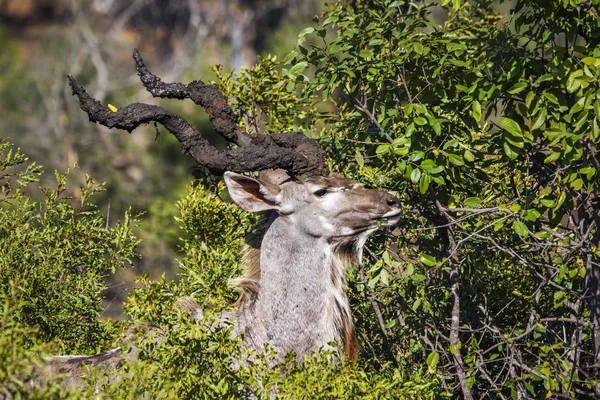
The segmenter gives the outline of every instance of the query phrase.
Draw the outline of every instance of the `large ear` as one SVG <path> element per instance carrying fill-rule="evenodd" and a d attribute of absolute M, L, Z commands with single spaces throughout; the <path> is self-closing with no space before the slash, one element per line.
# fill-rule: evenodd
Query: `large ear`
<path fill-rule="evenodd" d="M 224 172 L 224 179 L 227 186 L 230 197 L 238 206 L 244 210 L 252 212 L 260 212 L 279 208 L 280 200 L 278 195 L 280 191 L 279 186 L 267 183 L 262 183 L 258 180 L 250 177 L 231 172 Z"/>

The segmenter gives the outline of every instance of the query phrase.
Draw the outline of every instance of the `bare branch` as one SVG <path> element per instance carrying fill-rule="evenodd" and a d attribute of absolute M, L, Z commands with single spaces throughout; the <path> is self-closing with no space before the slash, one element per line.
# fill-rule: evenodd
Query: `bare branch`
<path fill-rule="evenodd" d="M 444 229 L 448 241 L 447 248 L 448 258 L 451 270 L 449 271 L 450 289 L 452 296 L 452 308 L 450 330 L 450 344 L 453 348 L 453 361 L 464 399 L 469 400 L 473 400 L 473 395 L 467 384 L 466 375 L 464 369 L 465 365 L 458 345 L 459 339 L 460 316 L 461 312 L 460 299 L 460 294 L 459 271 L 460 261 L 458 257 L 458 245 L 456 241 L 451 226 Z M 439 200 L 434 199 L 438 211 L 442 217 L 447 223 L 451 223 L 453 219 L 444 209 Z"/>

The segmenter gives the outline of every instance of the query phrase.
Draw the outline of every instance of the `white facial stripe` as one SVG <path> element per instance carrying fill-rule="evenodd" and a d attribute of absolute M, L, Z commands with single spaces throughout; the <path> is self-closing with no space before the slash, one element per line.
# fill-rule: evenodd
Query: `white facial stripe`
<path fill-rule="evenodd" d="M 319 216 L 318 218 L 321 224 L 324 229 L 330 232 L 334 232 L 335 227 L 330 223 L 328 222 L 326 217 L 322 216 Z"/>
<path fill-rule="evenodd" d="M 321 203 L 324 210 L 332 210 L 337 209 L 339 204 L 344 201 L 344 197 L 341 192 L 332 192 L 324 196 Z"/>
<path fill-rule="evenodd" d="M 382 218 L 387 218 L 399 215 L 401 211 L 402 210 L 396 209 L 398 210 L 394 210 L 390 211 L 382 216 Z"/>

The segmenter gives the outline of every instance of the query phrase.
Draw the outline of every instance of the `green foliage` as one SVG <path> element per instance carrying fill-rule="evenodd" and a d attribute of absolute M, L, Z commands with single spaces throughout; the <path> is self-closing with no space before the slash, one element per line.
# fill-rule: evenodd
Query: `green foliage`
<path fill-rule="evenodd" d="M 87 369 L 82 386 L 67 392 L 60 388 L 60 378 L 44 383 L 41 355 L 54 353 L 60 348 L 75 352 L 80 349 L 96 351 L 112 340 L 115 329 L 112 323 L 99 321 L 99 294 L 101 270 L 83 277 L 81 270 L 70 269 L 62 281 L 45 282 L 53 291 L 33 292 L 32 287 L 39 288 L 41 279 L 60 270 L 62 260 L 67 261 L 76 254 L 82 254 L 104 268 L 103 260 L 107 259 L 114 267 L 129 259 L 112 254 L 129 254 L 136 242 L 126 227 L 129 219 L 113 228 L 96 227 L 97 213 L 86 200 L 90 191 L 82 190 L 82 202 L 90 211 L 75 210 L 72 199 L 61 199 L 60 191 L 65 179 L 59 175 L 59 190 L 46 190 L 49 201 L 41 205 L 34 204 L 21 191 L 19 186 L 35 181 L 40 168 L 26 163 L 27 158 L 17 152 L 5 156 L 4 165 L 21 166 L 20 172 L 3 175 L 6 196 L 2 211 L 6 213 L 5 220 L 27 219 L 27 230 L 37 228 L 35 238 L 60 237 L 57 232 L 84 234 L 75 221 L 88 225 L 87 240 L 62 241 L 61 259 L 52 251 L 54 264 L 38 262 L 35 275 L 30 268 L 18 276 L 14 261 L 2 260 L 17 282 L 6 279 L 2 294 L 4 306 L 0 327 L 0 381 L 4 390 L 15 398 L 111 398 L 134 399 L 150 395 L 154 398 L 239 398 L 252 393 L 260 398 L 269 398 L 273 392 L 282 398 L 424 398 L 437 398 L 438 382 L 435 376 L 418 370 L 407 380 L 406 375 L 387 363 L 375 369 L 368 363 L 352 365 L 330 363 L 331 354 L 323 351 L 298 366 L 292 354 L 281 367 L 270 368 L 265 355 L 242 355 L 241 339 L 231 337 L 231 328 L 218 320 L 219 311 L 236 298 L 229 279 L 240 274 L 239 253 L 243 238 L 254 221 L 254 217 L 220 200 L 216 194 L 196 186 L 189 186 L 184 197 L 178 204 L 183 239 L 182 250 L 187 256 L 180 263 L 182 271 L 179 282 L 160 280 L 155 282 L 142 278 L 139 287 L 130 296 L 124 308 L 130 319 L 127 323 L 129 338 L 120 342 L 126 354 L 130 350 L 135 357 L 125 356 L 118 372 Z M 79 304 L 68 314 L 57 303 L 53 296 L 72 302 L 74 287 L 58 285 L 76 280 L 79 286 L 76 298 L 86 295 L 95 300 L 93 320 L 81 322 L 84 305 Z M 192 319 L 180 299 L 190 295 L 203 305 L 202 318 Z M 66 209 L 49 224 L 40 216 L 62 206 Z M 71 223 L 61 230 L 54 228 L 54 236 L 44 234 L 44 230 L 66 221 Z M 38 322 L 34 315 L 49 312 L 48 325 Z M 91 241 L 90 234 L 100 232 L 104 235 L 99 244 Z M 38 220 L 28 219 L 30 209 L 38 207 Z M 78 341 L 68 341 L 72 331 L 86 337 Z M 109 254 L 99 245 L 111 242 Z M 62 323 L 62 330 L 50 330 L 58 322 Z M 94 254 L 102 254 L 101 259 L 93 259 Z"/>
<path fill-rule="evenodd" d="M 266 56 L 256 65 L 249 69 L 243 68 L 239 75 L 235 75 L 233 71 L 224 75 L 220 67 L 212 69 L 217 75 L 217 83 L 224 94 L 232 98 L 231 104 L 239 118 L 240 125 L 250 132 L 258 133 L 273 132 L 281 132 L 301 129 L 301 125 L 306 125 L 306 121 L 315 111 L 312 99 L 296 96 L 296 90 L 299 84 L 308 79 L 303 73 L 306 68 L 306 63 L 294 66 L 289 70 L 278 71 L 281 66 L 274 56 Z M 289 60 L 296 52 L 292 52 L 286 59 Z"/>
<path fill-rule="evenodd" d="M 242 356 L 240 338 L 231 338 L 231 328 L 217 321 L 218 314 L 205 310 L 203 318 L 199 321 L 190 319 L 188 314 L 177 309 L 175 300 L 180 294 L 174 284 L 163 281 L 157 282 L 143 282 L 144 286 L 131 296 L 127 310 L 138 321 L 145 321 L 148 328 L 138 330 L 135 344 L 139 349 L 139 360 L 125 363 L 116 376 L 112 373 L 109 382 L 107 373 L 95 371 L 87 377 L 88 385 L 81 391 L 81 395 L 93 395 L 97 385 L 102 385 L 102 398 L 136 399 L 151 392 L 153 398 L 162 399 L 182 398 L 199 399 L 225 398 L 236 399 L 252 393 L 259 398 L 268 398 L 275 392 L 278 398 L 313 399 L 356 398 L 379 399 L 420 399 L 437 398 L 437 380 L 429 375 L 415 376 L 413 380 L 405 381 L 397 370 L 386 364 L 380 371 L 373 371 L 363 366 L 331 364 L 329 352 L 318 354 L 299 365 L 290 356 L 284 365 L 273 368 L 267 367 L 267 357 L 260 355 Z M 241 365 L 238 360 L 244 357 L 247 363 Z"/>
<path fill-rule="evenodd" d="M 299 36 L 297 48 L 281 63 L 271 56 L 237 75 L 216 71 L 219 87 L 230 96 L 241 125 L 254 133 L 301 129 L 319 138 L 328 151 L 334 171 L 398 195 L 408 209 L 403 222 L 393 235 L 379 232 L 368 245 L 363 266 L 349 274 L 349 296 L 362 347 L 362 360 L 355 366 L 329 362 L 325 353 L 300 363 L 269 369 L 260 355 L 251 356 L 246 365 L 238 365 L 240 345 L 216 319 L 217 312 L 236 299 L 229 280 L 240 273 L 239 250 L 254 218 L 219 200 L 220 185 L 213 191 L 190 186 L 178 205 L 182 239 L 181 281 L 142 282 L 125 307 L 138 333 L 132 342 L 140 351 L 140 362 L 125 362 L 117 380 L 108 382 L 104 373 L 92 370 L 80 395 L 91 397 L 97 384 L 104 384 L 106 398 L 238 398 L 252 391 L 257 397 L 308 398 L 487 398 L 594 397 L 600 376 L 594 366 L 600 350 L 593 340 L 600 334 L 600 275 L 598 214 L 600 123 L 600 31 L 597 2 L 520 1 L 506 18 L 496 15 L 488 2 L 441 1 L 445 23 L 434 23 L 429 15 L 433 6 L 382 0 L 365 0 L 332 4 Z M 35 337 L 58 340 L 64 348 L 92 351 L 105 345 L 114 327 L 98 322 L 98 278 L 131 259 L 135 239 L 128 236 L 129 218 L 112 230 L 103 228 L 96 211 L 81 211 L 60 197 L 64 178 L 58 174 L 59 190 L 46 190 L 47 202 L 36 206 L 19 189 L 37 178 L 38 167 L 30 166 L 14 175 L 4 175 L 0 227 L 4 239 L 0 254 L 10 255 L 9 275 L 0 277 L 3 298 L 18 284 L 10 322 L 25 324 L 3 330 L 0 340 L 7 341 L 15 330 L 39 327 Z M 191 295 L 204 309 L 199 322 L 177 308 L 177 298 Z M 62 314 L 50 295 L 80 304 Z M 4 169 L 24 162 L 21 154 L 5 156 Z M 94 266 L 85 277 L 74 266 L 84 263 Z M 82 200 L 97 189 L 91 183 L 82 190 Z M 54 289 L 56 281 L 65 283 L 70 290 Z M 92 338 L 76 342 L 75 336 Z"/>
<path fill-rule="evenodd" d="M 12 285 L 18 285 L 16 304 L 17 308 L 12 318 L 26 326 L 35 327 L 39 338 L 45 341 L 53 340 L 60 344 L 61 351 L 94 353 L 106 348 L 112 342 L 113 324 L 101 322 L 101 292 L 105 289 L 104 278 L 118 268 L 128 265 L 135 255 L 134 248 L 138 241 L 130 232 L 136 221 L 127 213 L 124 220 L 109 228 L 97 209 L 89 201 L 90 197 L 103 188 L 90 179 L 80 190 L 77 200 L 64 195 L 67 176 L 56 173 L 57 189 L 41 188 L 46 199 L 38 204 L 23 192 L 30 183 L 37 181 L 42 169 L 34 164 L 26 164 L 27 158 L 18 150 L 12 149 L 4 139 L 0 144 L 0 239 L 0 301 L 6 301 Z"/>
<path fill-rule="evenodd" d="M 241 210 L 234 205 L 226 203 L 216 194 L 208 191 L 199 186 L 188 186 L 185 197 L 177 204 L 181 215 L 176 218 L 186 235 L 180 249 L 185 256 L 179 265 L 181 271 L 182 285 L 186 285 L 184 293 L 192 296 L 204 304 L 225 306 L 233 303 L 237 298 L 230 282 L 241 274 L 240 261 L 240 254 L 245 237 L 255 220 L 254 216 Z M 222 182 L 217 187 L 217 193 L 225 188 Z"/>
<path fill-rule="evenodd" d="M 592 394 L 599 377 L 585 366 L 594 364 L 588 352 L 599 354 L 590 338 L 598 334 L 589 323 L 598 319 L 598 304 L 580 301 L 588 292 L 598 297 L 598 172 L 598 88 L 599 29 L 596 2 L 519 2 L 510 19 L 501 20 L 486 3 L 442 2 L 447 19 L 442 26 L 429 19 L 430 5 L 409 4 L 401 1 L 358 1 L 351 6 L 341 1 L 326 10 L 316 26 L 302 32 L 298 56 L 289 65 L 312 65 L 315 70 L 303 93 L 333 102 L 335 112 L 322 113 L 320 124 L 329 127 L 322 137 L 336 168 L 345 175 L 399 194 L 416 212 L 407 215 L 396 244 L 380 238 L 371 244 L 373 256 L 355 278 L 354 302 L 359 324 L 378 334 L 367 338 L 375 356 L 400 363 L 424 363 L 432 353 L 440 357 L 436 367 L 445 379 L 456 384 L 464 397 L 494 396 L 500 391 L 506 396 L 562 393 L 571 396 Z M 378 307 L 383 321 L 373 321 Z M 364 304 L 369 295 L 373 304 Z"/>
<path fill-rule="evenodd" d="M 31 399 L 52 399 L 65 398 L 65 393 L 56 385 L 49 385 L 42 387 L 33 385 L 33 381 L 37 368 L 42 365 L 42 354 L 47 354 L 53 350 L 53 346 L 40 342 L 35 339 L 37 331 L 16 321 L 14 316 L 19 310 L 17 297 L 19 288 L 17 284 L 10 284 L 10 291 L 4 299 L 0 313 L 0 398 L 10 397 L 18 399 L 24 398 Z"/>

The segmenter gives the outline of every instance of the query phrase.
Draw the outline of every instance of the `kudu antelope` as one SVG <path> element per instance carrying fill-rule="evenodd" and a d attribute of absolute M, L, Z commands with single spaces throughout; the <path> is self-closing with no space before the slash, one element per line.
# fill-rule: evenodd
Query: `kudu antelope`
<path fill-rule="evenodd" d="M 136 50 L 134 57 L 140 77 L 145 87 L 155 96 L 181 99 L 188 98 L 205 108 L 217 132 L 238 147 L 220 152 L 215 149 L 184 119 L 160 107 L 136 103 L 112 112 L 89 96 L 74 78 L 69 77 L 73 92 L 79 99 L 81 107 L 93 122 L 130 131 L 142 124 L 154 121 L 159 122 L 178 138 L 184 151 L 215 174 L 223 174 L 231 198 L 243 210 L 264 214 L 266 228 L 260 238 L 251 243 L 245 254 L 246 274 L 236 281 L 242 295 L 235 311 L 222 312 L 222 318 L 234 322 L 234 334 L 243 335 L 246 348 L 262 351 L 267 343 L 276 351 L 277 362 L 292 350 L 300 357 L 328 346 L 332 342 L 342 343 L 345 352 L 352 358 L 357 358 L 358 349 L 348 301 L 345 293 L 347 268 L 360 262 L 363 245 L 369 235 L 381 226 L 394 225 L 399 219 L 400 203 L 394 196 L 342 177 L 330 176 L 323 151 L 315 141 L 298 132 L 268 135 L 250 135 L 239 128 L 225 98 L 216 88 L 197 81 L 184 85 L 179 83 L 167 84 L 148 71 Z M 102 368 L 115 368 L 119 350 L 97 356 L 64 356 L 51 359 L 52 370 L 78 372 L 78 365 L 85 363 Z M 263 171 L 258 179 L 239 172 Z"/>
<path fill-rule="evenodd" d="M 293 349 L 299 356 L 307 355 L 333 341 L 344 343 L 346 353 L 353 359 L 357 356 L 357 344 L 348 301 L 345 293 L 346 285 L 345 276 L 347 269 L 360 261 L 363 246 L 368 236 L 381 225 L 391 225 L 397 222 L 400 212 L 399 201 L 389 194 L 373 189 L 368 189 L 352 180 L 340 177 L 318 177 L 275 185 L 238 174 L 227 172 L 225 178 L 232 200 L 242 209 L 253 212 L 267 212 L 267 226 L 259 249 L 249 248 L 246 259 L 247 274 L 237 282 L 243 292 L 237 310 L 229 315 L 236 323 L 235 332 L 243 334 L 246 346 L 253 349 L 262 349 L 268 342 L 276 351 L 279 359 Z"/>

